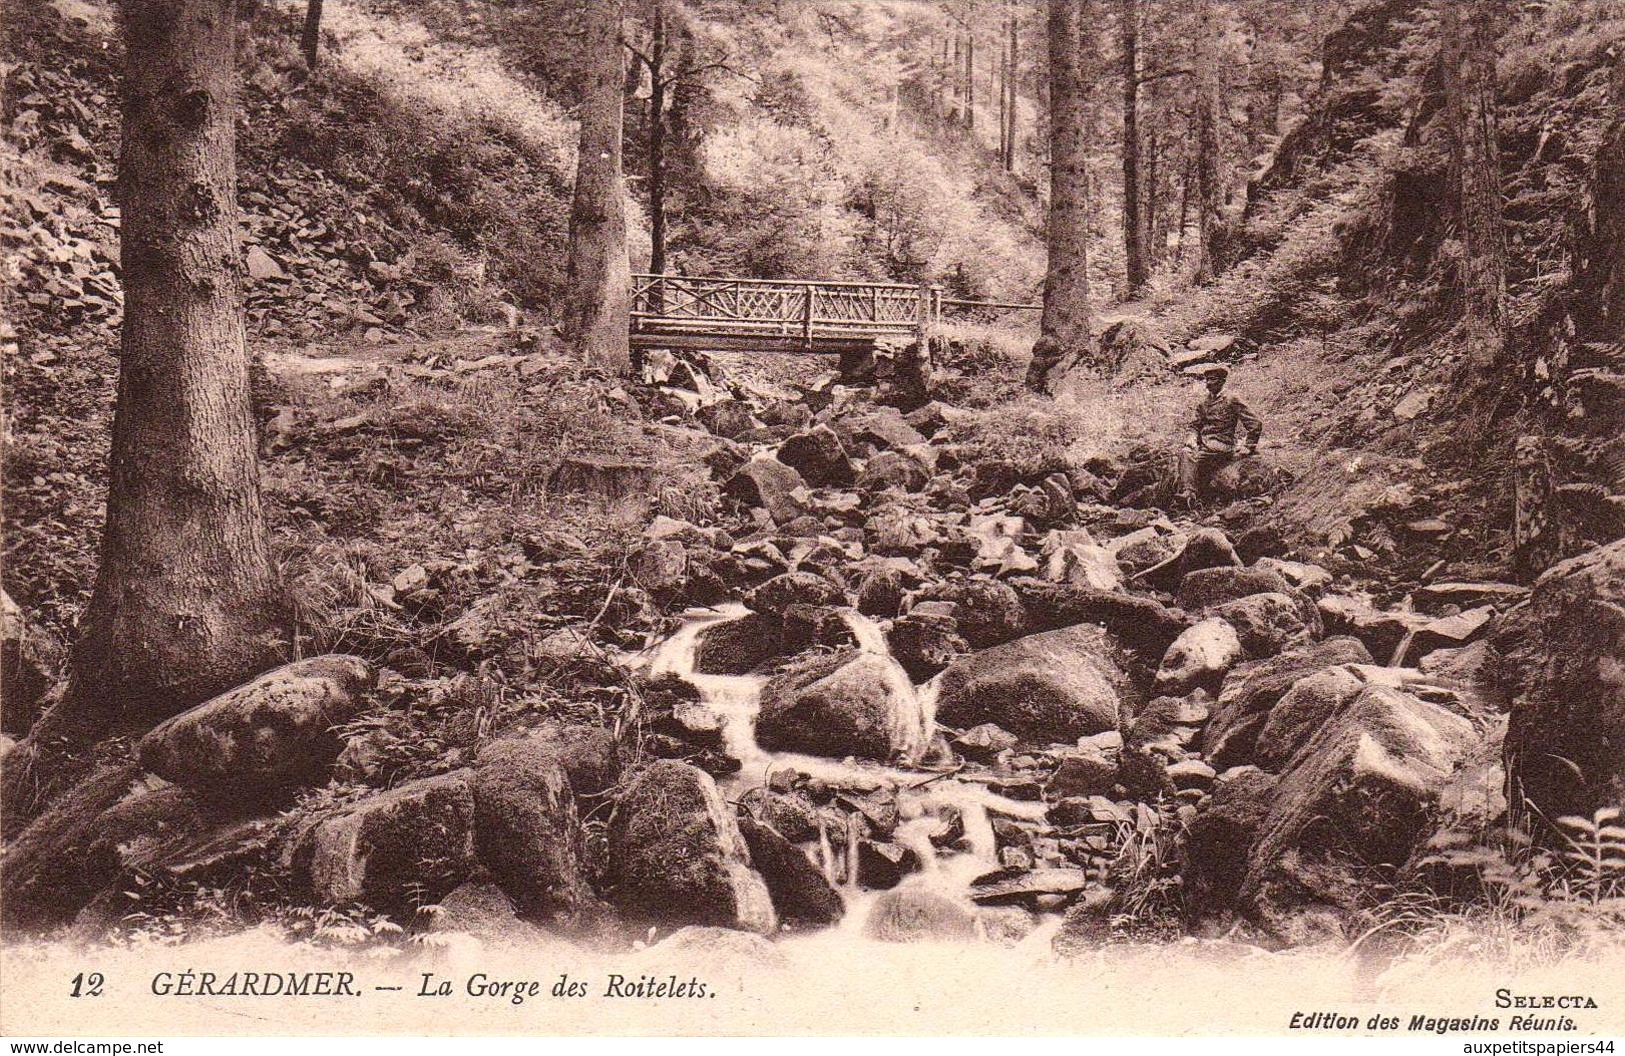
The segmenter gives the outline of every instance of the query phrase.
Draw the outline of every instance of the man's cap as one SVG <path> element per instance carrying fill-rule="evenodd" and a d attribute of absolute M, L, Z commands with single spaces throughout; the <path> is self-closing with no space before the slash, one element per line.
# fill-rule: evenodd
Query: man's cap
<path fill-rule="evenodd" d="M 1217 364 L 1207 364 L 1187 369 L 1186 373 L 1193 377 L 1205 380 L 1215 376 L 1227 378 L 1229 371 L 1227 367 Z"/>

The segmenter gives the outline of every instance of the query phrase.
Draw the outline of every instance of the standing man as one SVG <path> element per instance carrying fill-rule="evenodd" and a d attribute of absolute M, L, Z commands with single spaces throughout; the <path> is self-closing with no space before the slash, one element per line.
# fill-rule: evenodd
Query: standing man
<path fill-rule="evenodd" d="M 1222 394 L 1228 378 L 1228 369 L 1222 366 L 1209 366 L 1203 373 L 1208 396 L 1197 406 L 1191 422 L 1191 431 L 1179 456 L 1179 482 L 1181 498 L 1192 504 L 1204 498 L 1213 475 L 1232 461 L 1251 456 L 1263 429 L 1261 419 L 1239 400 Z M 1238 428 L 1243 434 L 1238 444 L 1237 437 Z"/>

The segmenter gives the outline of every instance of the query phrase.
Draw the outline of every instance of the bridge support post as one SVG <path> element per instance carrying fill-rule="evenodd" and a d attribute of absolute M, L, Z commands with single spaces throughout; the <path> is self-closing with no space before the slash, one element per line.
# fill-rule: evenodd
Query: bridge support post
<path fill-rule="evenodd" d="M 804 347 L 807 351 L 811 351 L 813 347 L 813 332 L 815 287 L 811 284 L 804 284 L 802 288 L 804 300 L 802 318 L 802 339 Z"/>

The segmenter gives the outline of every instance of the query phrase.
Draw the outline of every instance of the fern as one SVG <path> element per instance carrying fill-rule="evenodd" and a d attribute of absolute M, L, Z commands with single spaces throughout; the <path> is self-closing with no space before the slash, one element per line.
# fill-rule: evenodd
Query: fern
<path fill-rule="evenodd" d="M 1577 895 L 1594 905 L 1617 895 L 1625 883 L 1625 827 L 1617 824 L 1622 813 L 1619 807 L 1598 808 L 1590 819 L 1580 816 L 1565 816 L 1558 819 L 1557 824 L 1567 846 L 1561 854 L 1572 870 L 1570 880 Z"/>

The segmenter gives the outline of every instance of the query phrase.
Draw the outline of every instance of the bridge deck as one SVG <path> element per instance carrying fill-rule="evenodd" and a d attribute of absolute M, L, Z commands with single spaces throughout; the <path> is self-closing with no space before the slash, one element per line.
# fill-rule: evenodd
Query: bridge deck
<path fill-rule="evenodd" d="M 825 352 L 836 353 L 871 349 L 879 339 L 913 340 L 941 318 L 943 299 L 940 288 L 891 283 L 768 280 L 636 274 L 633 278 L 631 337 L 633 346 L 702 349 Z"/>

